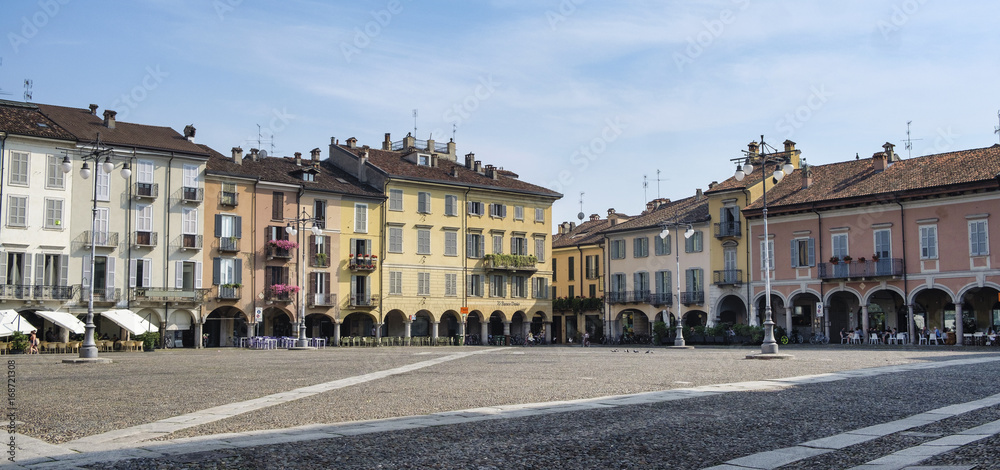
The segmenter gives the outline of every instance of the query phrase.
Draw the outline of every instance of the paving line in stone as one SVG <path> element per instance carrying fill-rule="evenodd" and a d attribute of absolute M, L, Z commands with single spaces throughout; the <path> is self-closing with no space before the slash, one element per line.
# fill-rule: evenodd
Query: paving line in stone
<path fill-rule="evenodd" d="M 1000 394 L 964 403 L 951 405 L 917 414 L 901 419 L 849 431 L 835 435 L 804 442 L 794 446 L 762 452 L 730 460 L 721 465 L 710 467 L 705 470 L 744 469 L 773 469 L 809 458 L 843 449 L 852 446 L 970 412 L 993 406 L 1000 405 Z M 900 469 L 968 443 L 985 438 L 1000 432 L 1000 420 L 965 431 L 954 436 L 950 436 L 933 441 L 884 457 L 857 467 L 857 469 Z"/>
<path fill-rule="evenodd" d="M 494 350 L 482 350 L 454 354 L 394 368 L 295 389 L 241 402 L 231 403 L 114 431 L 88 436 L 61 444 L 60 447 L 71 451 L 82 452 L 92 449 L 94 445 L 109 444 L 116 444 L 120 447 L 167 435 L 174 432 L 228 418 L 241 414 L 297 400 L 330 391 L 428 367 L 477 354 L 487 353 Z"/>

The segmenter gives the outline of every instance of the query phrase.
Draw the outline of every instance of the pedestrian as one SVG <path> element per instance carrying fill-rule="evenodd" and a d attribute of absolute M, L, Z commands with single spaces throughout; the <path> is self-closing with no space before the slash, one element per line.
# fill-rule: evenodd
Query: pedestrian
<path fill-rule="evenodd" d="M 37 336 L 37 330 L 32 330 L 29 336 L 29 347 L 28 354 L 38 354 L 39 352 L 38 348 L 40 342 Z"/>
<path fill-rule="evenodd" d="M 590 337 L 589 332 L 585 332 L 583 338 L 583 347 L 587 347 L 590 345 L 589 338 Z"/>

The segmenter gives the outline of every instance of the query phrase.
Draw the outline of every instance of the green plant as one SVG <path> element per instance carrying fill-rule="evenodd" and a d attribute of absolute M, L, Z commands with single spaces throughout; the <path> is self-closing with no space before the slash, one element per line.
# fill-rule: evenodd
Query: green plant
<path fill-rule="evenodd" d="M 135 340 L 143 342 L 143 348 L 146 350 L 153 350 L 159 342 L 160 336 L 158 332 L 147 332 L 135 336 Z"/>
<path fill-rule="evenodd" d="M 835 265 L 839 263 L 840 259 L 840 258 L 836 256 L 832 256 L 829 260 L 830 263 Z"/>
<path fill-rule="evenodd" d="M 228 284 L 223 284 L 219 287 L 228 288 L 238 288 L 242 287 L 242 284 L 238 283 L 226 283 Z"/>
<path fill-rule="evenodd" d="M 328 256 L 326 253 L 317 253 L 315 256 L 316 261 L 317 265 L 325 266 L 327 262 Z"/>
<path fill-rule="evenodd" d="M 666 323 L 662 321 L 658 321 L 653 324 L 654 340 L 654 344 L 658 345 L 660 344 L 669 337 L 669 329 Z"/>
<path fill-rule="evenodd" d="M 10 346 L 12 351 L 26 351 L 29 345 L 28 342 L 28 336 L 20 332 L 14 331 L 11 337 Z"/>

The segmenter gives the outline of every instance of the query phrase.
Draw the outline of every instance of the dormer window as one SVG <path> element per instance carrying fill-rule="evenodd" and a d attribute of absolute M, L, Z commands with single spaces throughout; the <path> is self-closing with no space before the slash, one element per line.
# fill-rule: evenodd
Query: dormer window
<path fill-rule="evenodd" d="M 314 182 L 316 175 L 318 171 L 312 168 L 307 169 L 297 170 L 290 174 L 295 177 L 299 178 L 303 181 L 310 182 Z"/>
<path fill-rule="evenodd" d="M 417 161 L 418 165 L 425 166 L 430 166 L 431 162 L 430 157 L 430 155 L 426 154 L 418 154 L 417 157 Z"/>
<path fill-rule="evenodd" d="M 314 176 L 312 173 L 303 172 L 302 175 L 302 180 L 304 181 L 311 182 L 315 181 Z"/>

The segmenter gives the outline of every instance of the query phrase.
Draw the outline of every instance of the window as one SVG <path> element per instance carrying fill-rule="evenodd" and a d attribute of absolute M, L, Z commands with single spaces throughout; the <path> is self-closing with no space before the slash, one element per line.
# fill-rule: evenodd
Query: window
<path fill-rule="evenodd" d="M 237 189 L 237 185 L 234 183 L 229 183 L 223 182 L 221 186 L 220 203 L 224 205 L 232 206 L 236 206 L 238 202 Z M 140 189 L 143 189 L 143 185 L 146 185 L 145 191 L 151 194 L 151 185 L 152 175 L 150 174 L 150 183 L 144 183 L 140 182 L 139 185 Z M 152 164 L 150 164 L 150 173 L 152 172 Z"/>
<path fill-rule="evenodd" d="M 589 292 L 589 297 L 592 298 L 596 297 L 597 288 L 597 284 L 589 284 L 588 288 Z"/>
<path fill-rule="evenodd" d="M 17 196 L 11 195 L 8 199 L 8 226 L 25 227 L 26 223 L 27 206 L 28 198 L 25 196 Z"/>
<path fill-rule="evenodd" d="M 506 205 L 498 203 L 490 203 L 490 216 L 496 218 L 502 218 L 506 217 Z"/>
<path fill-rule="evenodd" d="M 611 240 L 610 247 L 610 255 L 611 259 L 625 259 L 625 240 L 621 239 L 617 240 Z"/>
<path fill-rule="evenodd" d="M 46 187 L 53 189 L 64 189 L 64 174 L 61 169 L 61 162 L 55 155 L 46 155 L 47 162 L 46 169 Z"/>
<path fill-rule="evenodd" d="M 362 255 L 371 255 L 372 248 L 372 244 L 371 240 L 367 239 L 359 238 L 350 238 L 350 254 L 355 256 Z M 326 245 L 329 246 L 329 243 Z"/>
<path fill-rule="evenodd" d="M 576 297 L 575 294 L 575 286 L 573 285 L 569 285 L 568 288 L 568 296 L 569 298 L 573 298 Z"/>
<path fill-rule="evenodd" d="M 402 295 L 402 272 L 398 271 L 390 271 L 389 282 L 389 295 Z"/>
<path fill-rule="evenodd" d="M 136 217 L 136 240 L 137 244 L 151 245 L 152 243 L 150 232 L 152 231 L 153 223 L 153 206 L 149 204 L 137 204 L 135 209 Z M 216 215 L 216 231 L 220 229 L 220 224 L 219 219 L 222 215 Z"/>
<path fill-rule="evenodd" d="M 791 240 L 791 253 L 792 267 L 808 267 L 815 266 L 815 243 L 813 238 L 803 238 L 801 239 L 795 239 Z"/>
<path fill-rule="evenodd" d="M 404 211 L 403 202 L 403 191 L 400 189 L 389 189 L 389 203 L 388 210 L 393 211 Z"/>
<path fill-rule="evenodd" d="M 558 259 L 554 258 L 553 257 L 552 264 L 552 281 L 557 281 L 557 275 L 558 271 L 557 266 Z"/>
<path fill-rule="evenodd" d="M 888 229 L 874 230 L 874 245 L 875 249 L 874 254 L 878 256 L 881 259 L 889 260 L 891 257 L 891 231 Z"/>
<path fill-rule="evenodd" d="M 505 280 L 504 276 L 500 275 L 492 275 L 490 284 L 491 290 L 491 297 L 505 297 L 506 290 L 505 287 Z"/>
<path fill-rule="evenodd" d="M 445 296 L 457 296 L 457 273 L 445 273 Z"/>
<path fill-rule="evenodd" d="M 129 287 L 152 287 L 151 279 L 153 270 L 152 265 L 152 259 L 146 258 L 141 259 L 131 259 L 129 268 Z M 213 284 L 218 285 L 239 282 L 234 279 L 237 277 L 234 266 L 239 260 L 215 258 L 213 266 Z"/>
<path fill-rule="evenodd" d="M 586 279 L 598 279 L 600 274 L 599 265 L 599 255 L 588 255 L 585 259 Z"/>
<path fill-rule="evenodd" d="M 633 284 L 634 290 L 639 292 L 641 295 L 649 293 L 649 281 L 648 272 L 637 272 L 633 274 Z"/>
<path fill-rule="evenodd" d="M 523 276 L 512 276 L 511 281 L 511 296 L 519 298 L 527 298 L 527 278 Z"/>
<path fill-rule="evenodd" d="M 703 270 L 700 268 L 692 268 L 686 270 L 686 292 L 703 292 Z"/>
<path fill-rule="evenodd" d="M 493 254 L 503 254 L 503 235 L 492 235 L 493 243 Z"/>
<path fill-rule="evenodd" d="M 467 234 L 467 257 L 472 258 L 482 258 L 484 254 L 484 243 L 485 237 L 481 234 L 476 234 Z"/>
<path fill-rule="evenodd" d="M 403 253 L 403 229 L 400 227 L 389 227 L 388 230 L 389 237 L 388 250 L 389 252 L 398 253 Z"/>
<path fill-rule="evenodd" d="M 467 294 L 470 296 L 483 297 L 483 288 L 484 280 L 482 274 L 472 274 L 467 276 Z"/>
<path fill-rule="evenodd" d="M 575 280 L 575 257 L 570 256 L 567 260 L 568 274 L 568 280 L 571 281 Z"/>
<path fill-rule="evenodd" d="M 846 233 L 832 234 L 832 248 L 833 256 L 841 259 L 848 255 L 848 237 Z"/>
<path fill-rule="evenodd" d="M 29 182 L 29 171 L 28 167 L 29 163 L 29 154 L 21 152 L 13 152 L 12 150 L 10 160 L 10 171 L 9 184 L 23 186 L 27 186 Z"/>
<path fill-rule="evenodd" d="M 315 181 L 315 175 L 310 172 L 306 171 L 301 173 L 302 179 L 304 181 L 311 182 Z"/>
<path fill-rule="evenodd" d="M 524 220 L 524 207 L 522 206 L 514 206 L 514 220 Z"/>
<path fill-rule="evenodd" d="M 238 258 L 228 259 L 230 258 L 213 258 L 213 285 L 242 284 L 241 271 L 241 264 L 242 260 Z M 148 283 L 141 286 L 136 285 L 135 287 L 140 287 L 144 286 L 149 287 Z M 130 275 L 130 284 L 132 281 L 132 275 Z M 141 260 L 148 262 L 152 260 Z"/>
<path fill-rule="evenodd" d="M 145 184 L 152 184 L 154 181 L 154 163 L 151 161 L 145 160 L 141 160 L 136 162 L 135 168 L 136 180 L 138 183 Z M 231 183 L 227 183 L 229 184 L 234 187 L 232 192 L 235 192 L 235 185 Z M 223 183 L 223 190 L 226 190 L 226 183 Z"/>
<path fill-rule="evenodd" d="M 648 237 L 636 237 L 633 241 L 633 255 L 635 258 L 648 257 Z"/>
<path fill-rule="evenodd" d="M 445 195 L 445 216 L 457 216 L 457 204 L 458 200 L 457 196 L 453 195 Z"/>
<path fill-rule="evenodd" d="M 691 237 L 687 238 L 685 241 L 685 253 L 699 252 L 703 251 L 703 231 L 694 231 Z"/>
<path fill-rule="evenodd" d="M 355 233 L 367 233 L 367 204 L 355 204 L 354 229 Z"/>
<path fill-rule="evenodd" d="M 418 204 L 417 213 L 431 213 L 431 194 L 428 192 L 418 192 Z"/>
<path fill-rule="evenodd" d="M 61 224 L 63 216 L 63 200 L 53 199 L 45 199 L 45 205 L 44 228 L 55 229 L 61 228 Z"/>
<path fill-rule="evenodd" d="M 453 231 L 446 231 L 444 234 L 445 241 L 444 254 L 446 256 L 457 256 L 457 232 Z"/>
<path fill-rule="evenodd" d="M 988 235 L 987 220 L 975 220 L 969 222 L 970 246 L 970 256 L 984 256 L 989 254 L 988 241 Z"/>
<path fill-rule="evenodd" d="M 431 237 L 430 230 L 426 229 L 417 229 L 417 254 L 427 255 L 431 254 Z"/>
<path fill-rule="evenodd" d="M 430 164 L 430 155 L 426 154 L 419 154 L 417 155 L 418 165 L 425 166 L 429 166 Z"/>
<path fill-rule="evenodd" d="M 532 297 L 539 299 L 544 299 L 548 298 L 549 290 L 548 283 L 548 279 L 541 277 L 532 278 Z"/>
<path fill-rule="evenodd" d="M 535 222 L 539 222 L 544 223 L 544 209 L 542 208 L 536 208 L 535 211 Z"/>
<path fill-rule="evenodd" d="M 418 289 L 417 295 L 422 296 L 430 296 L 430 273 L 425 272 L 418 273 Z"/>
<path fill-rule="evenodd" d="M 182 220 L 182 234 L 189 235 L 197 234 L 198 222 L 198 210 L 196 209 L 185 208 L 183 211 Z"/>
<path fill-rule="evenodd" d="M 765 241 L 761 241 L 760 249 L 761 251 L 761 262 L 762 270 L 765 265 L 765 257 L 766 255 L 767 268 L 769 271 L 773 271 L 775 262 L 774 257 L 774 240 L 767 240 Z M 765 248 L 768 252 L 764 253 Z"/>
<path fill-rule="evenodd" d="M 541 237 L 534 239 L 535 247 L 535 256 L 538 262 L 544 262 L 545 256 L 545 239 Z"/>
<path fill-rule="evenodd" d="M 483 203 L 476 201 L 468 201 L 468 215 L 474 215 L 481 216 L 484 214 Z"/>
<path fill-rule="evenodd" d="M 198 175 L 199 177 L 199 169 L 197 165 L 183 164 L 183 186 L 186 191 L 191 189 L 196 190 L 199 186 Z"/>
<path fill-rule="evenodd" d="M 658 235 L 654 236 L 654 249 L 655 255 L 659 256 L 663 255 L 667 255 L 671 254 L 671 235 L 669 234 L 664 238 L 662 238 Z"/>
<path fill-rule="evenodd" d="M 511 241 L 511 254 L 515 255 L 526 256 L 528 255 L 527 239 L 523 236 L 512 236 Z"/>
<path fill-rule="evenodd" d="M 326 229 L 327 209 L 327 201 L 323 200 L 314 200 L 314 210 L 313 215 L 316 226 L 321 229 Z"/>
<path fill-rule="evenodd" d="M 926 226 L 920 226 L 920 255 L 921 259 L 937 259 L 937 229 L 936 225 L 928 225 Z"/>
<path fill-rule="evenodd" d="M 283 220 L 284 204 L 284 192 L 273 192 L 272 197 L 272 220 Z"/>
<path fill-rule="evenodd" d="M 97 164 L 94 172 L 96 179 L 96 199 L 99 201 L 110 201 L 110 174 L 103 171 L 103 165 Z"/>
<path fill-rule="evenodd" d="M 626 288 L 625 274 L 621 273 L 616 273 L 611 276 L 611 291 L 617 293 L 622 293 L 626 291 L 627 287 Z"/>
<path fill-rule="evenodd" d="M 671 272 L 668 270 L 664 270 L 662 271 L 657 271 L 655 274 L 655 283 L 656 293 L 663 294 L 670 293 L 672 289 L 671 284 Z"/>

